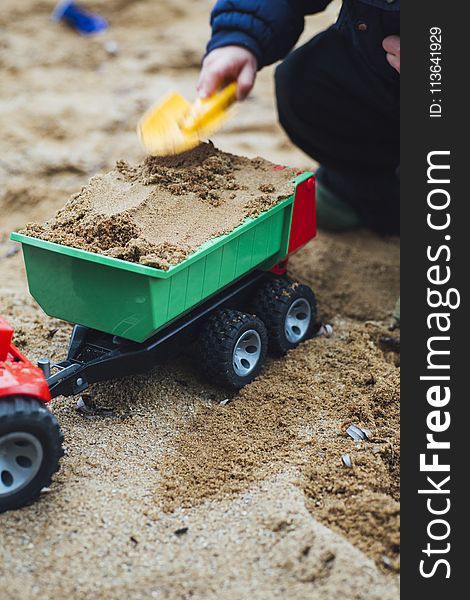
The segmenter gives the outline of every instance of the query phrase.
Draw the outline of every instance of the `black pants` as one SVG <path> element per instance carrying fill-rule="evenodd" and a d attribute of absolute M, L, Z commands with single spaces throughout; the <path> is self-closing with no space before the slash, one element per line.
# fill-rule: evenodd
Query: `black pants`
<path fill-rule="evenodd" d="M 399 76 L 394 83 L 374 72 L 343 35 L 330 28 L 290 54 L 276 70 L 276 92 L 280 122 L 293 142 L 305 152 L 319 162 L 321 167 L 317 173 L 317 179 L 357 210 L 366 225 L 375 230 L 387 233 L 397 233 L 399 229 L 399 183 L 397 172 L 399 162 Z"/>

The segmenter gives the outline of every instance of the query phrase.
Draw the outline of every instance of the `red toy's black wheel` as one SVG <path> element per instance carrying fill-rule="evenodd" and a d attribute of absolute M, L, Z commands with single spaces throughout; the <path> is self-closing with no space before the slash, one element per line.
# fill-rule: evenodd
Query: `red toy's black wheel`
<path fill-rule="evenodd" d="M 50 485 L 52 476 L 59 468 L 59 461 L 63 454 L 62 442 L 63 437 L 56 419 L 43 403 L 35 398 L 16 396 L 0 399 L 0 512 L 21 507 L 36 500 L 42 488 Z"/>
<path fill-rule="evenodd" d="M 271 280 L 258 290 L 253 303 L 253 312 L 265 323 L 268 334 L 270 353 L 276 356 L 281 356 L 313 335 L 316 321 L 316 299 L 312 290 L 307 286 L 288 279 L 278 277 Z"/>

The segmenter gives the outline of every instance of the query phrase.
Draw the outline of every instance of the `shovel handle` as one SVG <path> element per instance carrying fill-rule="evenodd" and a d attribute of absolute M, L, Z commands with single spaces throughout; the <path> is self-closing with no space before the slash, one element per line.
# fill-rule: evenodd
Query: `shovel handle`
<path fill-rule="evenodd" d="M 215 93 L 208 98 L 202 101 L 204 103 L 213 104 L 213 107 L 216 108 L 224 109 L 228 107 L 236 101 L 237 83 L 233 82 L 221 90 Z"/>
<path fill-rule="evenodd" d="M 193 111 L 186 119 L 183 126 L 185 130 L 189 130 L 196 131 L 202 128 L 208 122 L 217 117 L 233 104 L 236 100 L 236 96 L 237 86 L 236 82 L 232 82 L 224 88 L 205 99 L 196 101 Z"/>

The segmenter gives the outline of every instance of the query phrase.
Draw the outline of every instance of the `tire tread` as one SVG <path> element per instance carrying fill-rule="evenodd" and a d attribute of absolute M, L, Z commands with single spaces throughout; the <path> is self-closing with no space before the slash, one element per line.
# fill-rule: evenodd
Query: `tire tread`
<path fill-rule="evenodd" d="M 32 487 L 29 483 L 24 490 L 20 490 L 10 499 L 0 499 L 0 512 L 33 503 L 39 496 L 42 488 L 51 485 L 54 474 L 60 469 L 60 460 L 64 454 L 63 442 L 64 437 L 56 418 L 41 401 L 34 397 L 20 396 L 12 396 L 0 399 L 0 435 L 25 417 L 29 424 L 35 424 L 47 435 L 48 443 L 48 463 L 42 478 L 40 487 Z M 27 498 L 24 494 L 27 490 Z"/>
<path fill-rule="evenodd" d="M 201 333 L 200 340 L 198 345 L 199 355 L 203 370 L 209 380 L 226 387 L 238 388 L 242 387 L 233 375 L 232 366 L 232 348 L 235 338 L 240 330 L 248 323 L 253 323 L 260 330 L 264 351 L 260 360 L 260 369 L 265 356 L 267 345 L 267 337 L 264 324 L 253 315 L 230 309 L 220 309 L 208 319 Z"/>
<path fill-rule="evenodd" d="M 260 288 L 255 296 L 253 303 L 253 311 L 265 324 L 268 332 L 270 353 L 276 356 L 282 356 L 286 354 L 288 350 L 299 344 L 293 345 L 286 340 L 284 333 L 284 316 L 290 304 L 298 297 L 304 297 L 309 300 L 312 308 L 312 318 L 309 330 L 303 341 L 313 335 L 316 318 L 316 299 L 314 293 L 308 286 L 301 284 L 286 277 L 276 277 L 269 280 L 264 286 Z"/>

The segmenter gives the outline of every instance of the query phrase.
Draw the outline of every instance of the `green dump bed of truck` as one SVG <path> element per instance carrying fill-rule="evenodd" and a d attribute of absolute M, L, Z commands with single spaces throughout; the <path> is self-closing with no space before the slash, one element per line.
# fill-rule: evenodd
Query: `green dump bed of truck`
<path fill-rule="evenodd" d="M 48 315 L 141 343 L 173 320 L 255 268 L 269 270 L 287 255 L 295 192 L 293 195 L 257 217 L 246 221 L 230 233 L 211 240 L 203 245 L 185 260 L 166 271 L 97 254 L 15 233 L 10 237 L 22 245 L 30 293 Z M 304 173 L 293 182 L 295 187 L 310 177 L 312 173 Z"/>

